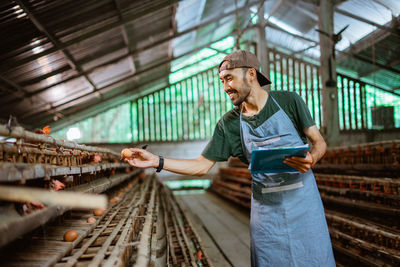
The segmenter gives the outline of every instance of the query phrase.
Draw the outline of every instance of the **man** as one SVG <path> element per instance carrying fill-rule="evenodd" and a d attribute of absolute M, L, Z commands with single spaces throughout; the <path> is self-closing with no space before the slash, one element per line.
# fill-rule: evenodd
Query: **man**
<path fill-rule="evenodd" d="M 326 144 L 319 132 L 304 102 L 295 92 L 267 92 L 261 87 L 271 83 L 259 70 L 260 65 L 255 55 L 246 51 L 240 50 L 227 55 L 219 65 L 219 77 L 235 108 L 229 111 L 219 120 L 211 140 L 199 158 L 191 160 L 164 159 L 142 149 L 132 148 L 135 156 L 127 160 L 131 165 L 143 168 L 154 167 L 159 171 L 163 169 L 181 174 L 202 176 L 207 173 L 216 161 L 225 161 L 231 156 L 239 157 L 243 162 L 249 162 L 252 149 L 285 146 L 299 146 L 307 142 L 307 138 L 312 142 L 312 148 L 305 158 L 297 157 L 288 158 L 283 161 L 299 171 L 299 173 L 259 174 L 253 175 L 250 225 L 251 241 L 251 266 L 335 266 L 330 240 L 322 204 L 313 174 L 310 168 L 322 157 L 326 150 Z"/>

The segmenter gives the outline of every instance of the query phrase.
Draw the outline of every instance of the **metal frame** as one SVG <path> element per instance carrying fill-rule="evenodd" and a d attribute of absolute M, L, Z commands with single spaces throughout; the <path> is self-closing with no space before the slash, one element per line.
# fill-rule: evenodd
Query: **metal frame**
<path fill-rule="evenodd" d="M 198 30 L 224 18 L 219 15 L 211 18 L 195 26 L 178 33 L 174 33 L 174 34 L 168 37 L 158 40 L 154 41 L 148 45 L 136 49 L 116 58 L 107 61 L 101 64 L 81 72 L 55 84 L 43 88 L 38 90 L 33 93 L 28 94 L 29 98 L 31 98 L 52 88 L 56 86 L 71 80 L 84 76 L 86 77 L 88 74 L 98 69 L 103 67 L 117 62 L 130 56 L 134 56 L 138 55 L 142 52 L 147 51 L 157 46 L 167 42 L 191 32 Z M 246 5 L 242 7 L 238 8 L 238 12 L 245 10 L 252 5 L 259 2 L 257 1 L 255 2 L 251 2 Z M 4 110 L 11 105 L 17 102 L 19 100 L 17 99 L 10 102 L 10 104 L 3 107 L 0 110 Z M 233 10 L 223 15 L 228 16 L 233 14 L 237 11 Z M 108 51 L 101 56 L 109 54 L 116 51 Z M 58 48 L 63 49 L 63 45 L 59 44 Z M 101 92 L 101 88 L 98 88 L 95 91 Z M 54 74 L 58 73 L 58 71 L 55 71 Z M 86 95 L 78 97 L 84 97 Z M 24 118 L 25 116 L 21 117 Z"/>
<path fill-rule="evenodd" d="M 20 66 L 31 61 L 33 61 L 41 57 L 46 56 L 59 50 L 60 49 L 65 49 L 72 45 L 76 44 L 93 37 L 115 28 L 119 27 L 127 23 L 135 21 L 145 16 L 147 16 L 154 12 L 161 10 L 159 9 L 167 8 L 173 4 L 179 2 L 179 0 L 168 0 L 164 1 L 160 1 L 158 3 L 148 10 L 142 11 L 134 15 L 124 17 L 123 20 L 110 24 L 98 29 L 94 30 L 75 38 L 65 42 L 59 44 L 59 46 L 48 49 L 44 51 L 18 61 L 18 64 L 9 64 L 8 67 L 12 68 Z M 19 2 L 22 0 L 18 0 Z"/>
<path fill-rule="evenodd" d="M 94 91 L 98 90 L 96 86 L 93 81 L 89 78 L 87 74 L 83 73 L 82 69 L 77 63 L 73 57 L 70 53 L 66 48 L 62 48 L 61 45 L 62 43 L 58 41 L 56 37 L 46 29 L 46 28 L 38 19 L 32 12 L 25 3 L 22 2 L 22 0 L 15 0 L 18 4 L 24 11 L 32 22 L 38 29 L 39 30 L 45 34 L 48 39 L 52 42 L 55 48 L 63 54 L 63 55 L 67 60 L 72 69 L 74 69 L 82 76 L 84 76 L 88 83 L 92 86 Z"/>

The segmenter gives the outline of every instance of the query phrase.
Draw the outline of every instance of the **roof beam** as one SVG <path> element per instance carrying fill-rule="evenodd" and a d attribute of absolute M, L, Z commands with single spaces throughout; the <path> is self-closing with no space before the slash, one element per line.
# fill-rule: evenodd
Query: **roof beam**
<path fill-rule="evenodd" d="M 108 31 L 130 22 L 137 20 L 154 12 L 167 7 L 179 1 L 180 0 L 169 0 L 165 1 L 157 2 L 153 6 L 145 10 L 142 10 L 136 14 L 124 17 L 122 21 L 118 21 L 107 25 L 101 28 L 93 30 L 87 33 L 75 38 L 65 42 L 60 43 L 58 47 L 53 47 L 44 51 L 22 59 L 17 61 L 7 62 L 5 68 L 9 69 L 17 67 L 29 62 L 50 54 L 59 50 L 60 49 L 64 49 L 70 46 Z M 5 69 L 0 69 L 1 72 L 5 71 Z"/>
<path fill-rule="evenodd" d="M 385 1 L 379 0 L 372 0 L 375 2 L 381 5 L 386 8 L 392 12 L 392 16 L 394 12 L 395 13 L 400 13 L 400 9 L 395 6 L 396 5 L 391 5 L 391 6 L 386 3 Z"/>
<path fill-rule="evenodd" d="M 96 96 L 100 91 L 108 91 L 114 88 L 122 85 L 125 83 L 129 82 L 136 77 L 152 70 L 155 68 L 168 64 L 172 61 L 191 54 L 209 46 L 213 43 L 223 39 L 233 34 L 232 32 L 228 34 L 217 40 L 215 40 L 206 44 L 191 50 L 181 55 L 164 60 L 162 62 L 158 62 L 142 70 L 117 81 L 113 82 L 113 83 L 102 88 L 99 88 L 99 92 L 93 92 L 88 93 L 82 96 L 77 97 L 57 106 L 51 108 L 51 110 L 56 111 L 60 111 L 75 105 L 75 102 L 79 101 L 80 98 Z M 39 110 L 35 108 L 35 111 L 27 113 L 20 118 L 28 118 L 38 114 L 43 113 L 46 109 Z M 119 95 L 114 96 L 115 97 Z M 122 92 L 125 93 L 127 92 Z"/>
<path fill-rule="evenodd" d="M 294 8 L 303 13 L 303 14 L 317 22 L 318 20 L 318 15 L 315 14 L 307 9 L 300 6 L 298 2 L 294 3 L 290 1 L 285 2 L 287 3 L 293 7 Z"/>
<path fill-rule="evenodd" d="M 28 7 L 28 6 L 23 3 L 22 0 L 16 0 L 17 4 L 22 8 L 32 22 L 40 31 L 44 33 L 47 37 L 59 51 L 61 51 L 64 56 L 67 60 L 69 64 L 72 68 L 77 70 L 79 74 L 83 75 L 88 82 L 92 85 L 94 91 L 97 91 L 96 85 L 94 83 L 83 71 L 81 67 L 76 63 L 74 58 L 66 48 L 60 48 L 61 43 L 57 40 L 55 36 L 48 31 L 43 24 L 39 22 L 39 21 L 36 17 Z"/>
<path fill-rule="evenodd" d="M 254 16 L 259 16 L 259 15 L 261 8 L 264 4 L 265 0 L 262 0 L 259 4 L 257 8 L 257 12 L 252 17 L 250 14 L 250 18 L 244 22 L 244 23 L 241 27 L 237 29 L 237 32 L 236 45 L 240 45 L 240 39 L 241 37 L 251 26 L 252 25 L 251 22 Z M 248 5 L 248 2 L 246 2 L 246 5 Z M 238 14 L 236 14 L 236 17 L 238 17 Z M 264 13 L 262 16 L 264 17 Z"/>
<path fill-rule="evenodd" d="M 400 64 L 400 57 L 398 54 L 398 57 L 388 62 L 387 65 L 392 66 L 394 66 Z"/>
<path fill-rule="evenodd" d="M 336 6 L 335 11 L 338 13 L 343 15 L 354 19 L 368 24 L 376 27 L 380 29 L 391 33 L 397 36 L 400 36 L 400 32 L 396 29 L 391 27 L 388 27 L 384 25 L 381 25 L 372 21 L 369 20 L 348 12 L 337 7 Z"/>
<path fill-rule="evenodd" d="M 269 27 L 285 33 L 299 39 L 307 41 L 317 45 L 319 45 L 319 42 L 307 38 L 300 35 L 294 34 L 287 31 L 283 29 L 276 25 L 270 23 L 270 22 L 266 22 L 266 27 Z M 377 86 L 374 86 L 381 90 L 400 96 L 400 94 L 396 93 L 393 91 Z M 335 51 L 344 54 L 348 56 L 353 56 L 354 58 L 354 54 L 350 53 L 351 52 L 337 50 Z M 373 62 L 363 58 L 362 61 L 364 61 L 368 63 L 373 64 Z M 399 71 L 392 68 L 390 69 L 392 70 Z"/>
<path fill-rule="evenodd" d="M 18 91 L 14 91 L 6 88 L 5 87 L 3 91 L 11 92 L 13 94 L 17 97 L 22 98 L 28 93 L 20 86 L 16 83 L 2 76 L 0 76 L 0 80 L 4 81 L 6 83 Z"/>
<path fill-rule="evenodd" d="M 219 40 L 214 41 L 209 43 L 203 46 L 197 48 L 193 50 L 174 58 L 172 58 L 145 69 L 139 72 L 129 76 L 121 80 L 117 81 L 112 84 L 105 87 L 98 89 L 101 90 L 110 90 L 110 87 L 114 88 L 120 86 L 124 83 L 128 82 L 135 77 L 151 70 L 158 66 L 165 64 L 169 64 L 173 60 L 186 56 L 208 46 L 212 43 Z M 269 21 L 264 25 L 266 26 L 285 33 L 290 35 L 296 38 L 304 40 L 312 43 L 319 46 L 319 42 L 305 37 L 288 32 L 280 27 L 270 23 Z M 73 102 L 80 98 L 79 97 L 53 108 L 61 111 L 64 109 L 74 105 Z M 117 97 L 128 92 L 126 90 L 114 96 L 110 99 Z M 45 112 L 42 110 L 34 114 L 30 114 L 25 117 L 29 117 Z M 219 39 L 220 40 L 231 35 L 234 31 Z M 397 94 L 386 89 L 380 88 L 385 91 L 390 92 L 397 95 Z M 84 97 L 89 96 L 94 94 L 90 93 L 80 97 Z M 92 105 L 87 108 L 93 107 Z M 341 50 L 340 52 L 344 53 Z M 94 105 L 98 105 L 98 103 Z"/>
<path fill-rule="evenodd" d="M 313 44 L 303 49 L 296 51 L 292 52 L 291 55 L 292 56 L 296 55 L 297 54 L 302 54 L 308 50 L 314 48 L 318 46 L 320 44 Z"/>
<path fill-rule="evenodd" d="M 381 64 L 382 63 L 375 62 L 369 59 L 363 57 L 356 54 L 350 53 L 352 52 L 338 51 L 359 60 L 363 62 L 368 63 L 372 65 L 374 65 L 382 69 L 395 73 L 400 74 L 400 70 L 397 69 L 390 66 Z"/>
<path fill-rule="evenodd" d="M 400 70 L 398 70 L 389 66 L 384 65 L 370 60 L 362 57 L 350 51 L 345 51 L 335 50 L 338 52 L 344 54 L 348 56 L 351 56 L 359 60 L 370 64 L 375 65 L 381 68 L 395 73 L 400 74 Z M 306 41 L 311 42 L 315 44 L 319 44 L 319 42 L 313 40 L 296 34 L 291 33 L 285 30 L 280 28 L 280 27 L 270 23 L 271 22 L 266 22 L 266 26 L 286 33 L 292 36 Z"/>
<path fill-rule="evenodd" d="M 160 40 L 153 41 L 153 42 L 145 46 L 126 53 L 114 59 L 105 62 L 99 65 L 89 69 L 77 75 L 74 75 L 64 80 L 50 86 L 45 87 L 27 95 L 28 97 L 32 97 L 44 92 L 52 88 L 53 87 L 65 82 L 73 80 L 73 79 L 81 77 L 83 74 L 87 75 L 99 68 L 115 63 L 129 56 L 135 56 L 142 52 L 146 51 L 164 43 L 186 34 L 204 27 L 219 20 L 223 19 L 222 15 L 218 15 L 195 26 L 184 31 L 178 33 L 174 33 L 173 35 Z M 238 9 L 242 11 L 258 2 L 252 2 Z M 235 10 L 223 15 L 228 16 L 234 14 Z M 106 55 L 113 52 L 115 51 L 107 51 Z M 57 74 L 56 70 L 53 75 Z"/>
<path fill-rule="evenodd" d="M 98 114 L 108 110 L 132 100 L 132 93 L 125 93 L 109 99 L 106 99 L 99 103 L 98 102 L 85 107 L 84 109 L 81 108 L 71 114 L 64 117 L 63 120 L 59 120 L 55 122 L 50 120 L 40 120 L 46 122 L 43 124 L 50 124 L 52 131 L 56 131 L 60 129 L 68 126 L 72 124 L 93 116 L 98 115 Z M 150 87 L 154 89 L 156 83 L 160 87 L 159 79 L 145 83 L 136 88 L 135 87 L 135 92 L 143 92 Z"/>
<path fill-rule="evenodd" d="M 27 93 L 21 86 L 14 82 L 4 77 L 0 76 L 0 79 L 11 86 L 17 90 L 17 92 L 13 91 L 10 92 L 19 98 L 21 96 L 17 93 L 24 95 L 28 94 Z M 40 97 L 37 98 L 48 107 L 50 108 L 52 107 L 51 103 L 48 102 L 44 99 Z M 49 109 L 45 111 L 51 114 L 56 114 Z M 8 113 L 10 113 L 9 111 Z"/>
<path fill-rule="evenodd" d="M 129 54 L 132 54 L 132 50 L 128 35 L 125 24 L 123 24 L 122 26 L 121 24 L 122 33 L 124 41 L 125 44 Z M 120 21 L 123 21 L 123 17 L 120 4 L 119 5 L 119 0 L 114 0 L 114 3 L 116 7 Z M 135 62 L 133 56 L 130 56 L 131 59 L 132 69 L 133 72 L 135 69 Z"/>
<path fill-rule="evenodd" d="M 279 31 L 283 32 L 292 36 L 298 39 L 299 39 L 316 44 L 319 44 L 319 42 L 312 39 L 310 39 L 301 35 L 299 35 L 289 32 L 278 26 L 268 21 L 265 24 L 265 26 Z"/>
<path fill-rule="evenodd" d="M 359 74 L 360 77 L 364 77 L 376 72 L 380 70 L 380 68 L 372 68 L 372 70 L 367 71 L 360 73 Z M 400 64 L 400 58 L 398 58 L 400 57 L 396 58 L 386 63 L 385 66 L 387 66 L 391 67 L 395 65 Z M 376 65 L 375 62 L 374 64 Z"/>
<path fill-rule="evenodd" d="M 351 44 L 350 47 L 347 48 L 343 51 L 349 53 L 354 54 L 358 53 L 374 45 L 383 40 L 391 35 L 391 33 L 386 31 L 378 30 L 377 30 L 357 41 L 355 44 Z M 340 54 L 339 54 L 337 58 L 337 62 L 338 64 L 343 61 L 347 58 L 347 55 L 344 53 Z"/>
<path fill-rule="evenodd" d="M 79 112 L 73 112 L 73 114 L 65 116 L 64 120 L 53 123 L 50 121 L 46 122 L 47 124 L 51 124 L 52 129 L 57 130 L 68 126 L 76 122 L 98 114 L 114 107 L 135 99 L 136 99 L 163 87 L 163 85 L 160 86 L 158 80 L 154 81 L 153 80 L 140 85 L 133 91 L 141 93 L 132 94 L 131 91 L 124 91 L 115 96 L 97 103 L 89 105 L 85 105 L 85 108 L 77 111 Z M 200 60 L 193 63 L 195 64 L 202 61 L 203 59 Z M 175 71 L 178 71 L 186 67 L 183 67 Z M 225 50 L 220 52 L 227 52 Z M 169 85 L 166 83 L 165 87 Z M 210 56 L 204 59 L 212 57 Z M 153 85 L 158 84 L 155 86 Z"/>

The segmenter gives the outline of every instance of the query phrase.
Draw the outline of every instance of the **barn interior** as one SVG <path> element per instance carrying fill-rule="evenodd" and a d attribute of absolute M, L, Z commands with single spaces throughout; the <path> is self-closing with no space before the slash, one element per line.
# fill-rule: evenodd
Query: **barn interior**
<path fill-rule="evenodd" d="M 326 153 L 312 168 L 323 204 L 335 260 L 337 266 L 400 266 L 400 2 L 395 0 L 88 0 L 3 0 L 0 4 L 0 84 L 0 266 L 251 266 L 250 216 L 253 180 L 248 164 L 235 157 L 217 163 L 202 177 L 134 167 L 120 158 L 123 148 L 144 148 L 154 154 L 173 159 L 197 159 L 209 143 L 220 118 L 234 107 L 220 80 L 218 66 L 226 55 L 240 49 L 254 53 L 271 84 L 262 88 L 268 91 L 295 91 L 303 100 L 328 147 Z"/>

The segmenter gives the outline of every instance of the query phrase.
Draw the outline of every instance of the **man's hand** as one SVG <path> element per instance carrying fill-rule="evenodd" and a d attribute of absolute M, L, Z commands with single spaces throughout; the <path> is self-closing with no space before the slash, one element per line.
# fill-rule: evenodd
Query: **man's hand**
<path fill-rule="evenodd" d="M 154 167 L 154 168 L 158 167 L 159 163 L 159 157 L 143 149 L 137 148 L 130 148 L 130 150 L 135 153 L 133 153 L 132 157 L 124 159 L 126 160 L 124 161 L 128 163 L 132 166 L 140 168 L 145 168 Z"/>
<path fill-rule="evenodd" d="M 292 167 L 298 170 L 302 173 L 304 173 L 308 171 L 313 165 L 315 163 L 312 154 L 309 152 L 307 152 L 307 154 L 305 158 L 299 157 L 294 156 L 286 158 L 283 162 Z"/>
<path fill-rule="evenodd" d="M 325 153 L 327 145 L 326 144 L 317 127 L 314 125 L 304 130 L 304 132 L 309 140 L 310 140 L 312 144 L 312 148 L 310 152 L 308 152 L 305 158 L 297 157 L 292 157 L 286 158 L 283 162 L 294 168 L 298 170 L 302 173 L 306 172 L 318 162 Z"/>

